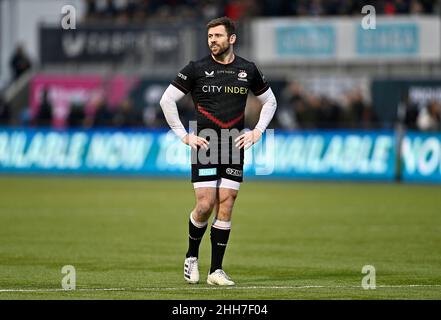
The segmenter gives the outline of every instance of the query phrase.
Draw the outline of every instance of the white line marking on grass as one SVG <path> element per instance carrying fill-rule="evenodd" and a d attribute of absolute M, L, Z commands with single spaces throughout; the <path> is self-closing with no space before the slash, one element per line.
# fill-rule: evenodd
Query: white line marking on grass
<path fill-rule="evenodd" d="M 77 288 L 76 290 L 52 289 L 0 289 L 0 293 L 34 293 L 57 292 L 82 292 L 105 291 L 170 291 L 213 290 L 242 290 L 267 289 L 276 290 L 274 289 L 287 290 L 312 289 L 335 289 L 339 288 L 358 289 L 362 289 L 362 286 L 350 285 L 331 286 L 319 285 L 305 285 L 303 286 L 245 286 L 223 287 L 200 287 L 196 286 L 180 287 L 156 287 L 134 288 Z M 441 287 L 441 284 L 410 284 L 408 285 L 377 285 L 376 288 L 410 288 L 433 287 Z"/>

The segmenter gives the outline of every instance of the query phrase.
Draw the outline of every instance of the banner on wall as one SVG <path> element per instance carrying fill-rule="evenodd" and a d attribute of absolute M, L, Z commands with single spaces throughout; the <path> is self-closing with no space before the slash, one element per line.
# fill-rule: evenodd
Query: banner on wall
<path fill-rule="evenodd" d="M 393 17 L 377 16 L 375 29 L 364 29 L 361 24 L 362 16 L 355 18 L 287 18 L 255 19 L 252 23 L 252 50 L 255 60 L 262 64 L 267 64 L 335 62 L 352 62 L 357 63 L 385 61 L 438 61 L 441 57 L 441 26 L 439 17 Z"/>
<path fill-rule="evenodd" d="M 395 176 L 395 135 L 390 131 L 379 132 L 347 131 L 311 131 L 313 132 L 289 133 L 280 133 L 275 135 L 274 171 L 271 176 L 280 177 L 290 177 L 306 179 L 311 178 L 350 179 L 359 180 L 393 180 Z"/>
<path fill-rule="evenodd" d="M 190 176 L 190 147 L 185 145 L 171 132 L 136 130 L 119 131 L 111 130 L 66 130 L 12 129 L 2 128 L 0 132 L 0 172 L 40 173 L 133 175 L 162 176 Z M 269 130 L 261 141 L 245 152 L 245 177 L 301 179 L 338 179 L 391 181 L 395 176 L 395 138 L 391 132 L 383 132 L 371 133 L 355 131 L 329 132 L 275 133 Z"/>
<path fill-rule="evenodd" d="M 40 54 L 42 63 L 91 62 L 121 62 L 125 59 L 131 59 L 135 61 L 142 61 L 147 55 L 158 64 L 181 63 L 184 44 L 189 39 L 184 37 L 184 31 L 182 27 L 170 25 L 152 26 L 122 26 L 82 25 L 74 30 L 64 30 L 57 26 L 40 26 Z"/>
<path fill-rule="evenodd" d="M 441 133 L 431 133 L 409 132 L 403 137 L 401 148 L 402 180 L 412 182 L 430 182 L 441 183 Z"/>

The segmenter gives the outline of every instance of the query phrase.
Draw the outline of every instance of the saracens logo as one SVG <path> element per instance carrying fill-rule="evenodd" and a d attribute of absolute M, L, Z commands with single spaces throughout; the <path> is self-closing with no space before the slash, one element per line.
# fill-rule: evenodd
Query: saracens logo
<path fill-rule="evenodd" d="M 235 169 L 231 168 L 227 168 L 226 171 L 227 174 L 234 176 L 241 177 L 242 175 L 242 170 Z"/>
<path fill-rule="evenodd" d="M 246 80 L 247 74 L 245 70 L 240 70 L 240 72 L 238 74 L 238 80 L 247 82 L 247 78 Z"/>

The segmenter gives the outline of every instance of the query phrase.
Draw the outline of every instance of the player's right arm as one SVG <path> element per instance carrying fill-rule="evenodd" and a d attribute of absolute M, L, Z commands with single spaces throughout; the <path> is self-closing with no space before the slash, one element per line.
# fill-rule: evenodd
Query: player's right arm
<path fill-rule="evenodd" d="M 173 82 L 166 90 L 160 100 L 160 105 L 169 126 L 180 139 L 186 144 L 195 149 L 199 146 L 208 149 L 208 141 L 191 133 L 188 133 L 180 120 L 176 103 L 186 95 L 190 91 L 192 83 L 192 64 L 190 63 L 181 71 Z"/>

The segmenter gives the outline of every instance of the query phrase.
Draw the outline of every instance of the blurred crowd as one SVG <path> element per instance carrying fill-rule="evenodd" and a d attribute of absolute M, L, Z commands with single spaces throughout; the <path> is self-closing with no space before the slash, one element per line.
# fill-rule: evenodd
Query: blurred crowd
<path fill-rule="evenodd" d="M 25 51 L 22 45 L 18 44 L 20 45 L 17 45 L 11 57 L 9 62 L 12 74 L 13 81 L 17 80 L 22 74 L 31 69 L 32 65 L 31 59 L 30 59 L 28 55 Z"/>
<path fill-rule="evenodd" d="M 108 127 L 124 129 L 140 127 L 149 127 L 149 123 L 144 123 L 142 114 L 135 108 L 131 99 L 129 98 L 124 99 L 119 105 L 110 107 L 104 96 L 105 95 L 98 95 L 86 103 L 72 102 L 69 108 L 69 112 L 64 125 L 69 128 L 80 128 L 87 129 L 103 127 Z M 46 89 L 43 93 L 42 101 L 36 113 L 32 115 L 28 115 L 25 121 L 31 126 L 37 126 L 50 127 L 55 125 L 54 116 L 54 106 L 49 96 L 49 93 Z"/>
<path fill-rule="evenodd" d="M 430 100 L 424 105 L 420 105 L 411 102 L 408 96 L 405 96 L 402 100 L 399 105 L 397 114 L 398 122 L 406 128 L 414 130 L 427 131 L 441 131 L 441 105 L 440 101 L 434 100 Z"/>
<path fill-rule="evenodd" d="M 259 16 L 269 17 L 292 16 L 325 16 L 348 15 L 360 15 L 363 5 L 370 5 L 374 6 L 377 14 L 391 15 L 410 14 L 434 14 L 440 12 L 440 4 L 438 0 L 372 0 L 368 1 L 362 0 L 219 0 L 98 0 L 85 0 L 87 5 L 87 13 L 85 18 L 87 22 L 101 22 L 110 21 L 114 23 L 140 23 L 152 20 L 158 21 L 177 20 L 190 20 L 196 18 L 201 18 L 206 21 L 221 16 L 225 15 L 235 20 L 239 20 Z"/>
<path fill-rule="evenodd" d="M 8 103 L 6 101 L 1 92 L 0 93 L 0 125 L 8 125 L 11 123 L 12 117 L 10 107 Z"/>
<path fill-rule="evenodd" d="M 69 110 L 66 118 L 62 123 L 61 127 L 84 129 L 109 128 L 122 129 L 140 128 L 159 129 L 167 129 L 168 125 L 159 104 L 159 99 L 154 101 L 151 99 L 143 105 L 137 105 L 131 96 L 127 96 L 118 104 L 112 105 L 107 101 L 105 92 L 91 96 L 90 100 L 83 102 L 72 101 L 68 109 Z M 60 123 L 55 118 L 56 108 L 53 103 L 48 90 L 44 90 L 42 96 L 41 102 L 36 112 L 32 112 L 28 108 L 21 117 L 22 124 L 35 127 L 60 127 Z M 194 109 L 191 97 L 187 96 L 178 102 L 179 113 L 182 121 L 185 124 L 194 119 Z"/>
<path fill-rule="evenodd" d="M 431 100 L 423 105 L 412 104 L 407 97 L 399 104 L 395 123 L 384 123 L 377 116 L 374 109 L 369 103 L 360 90 L 356 89 L 349 90 L 338 99 L 323 95 L 314 94 L 304 89 L 302 85 L 296 82 L 291 82 L 286 85 L 278 95 L 278 108 L 271 124 L 271 128 L 290 130 L 315 129 L 366 129 L 391 128 L 399 123 L 408 129 L 424 131 L 441 131 L 441 105 L 439 101 Z M 168 127 L 158 102 L 153 102 L 143 106 L 136 106 L 131 97 L 127 97 L 118 105 L 111 107 L 103 96 L 97 96 L 87 103 L 83 104 L 72 102 L 69 113 L 63 126 L 71 128 L 78 128 L 87 129 L 105 127 L 120 129 L 140 128 L 159 129 L 167 129 Z M 56 126 L 54 119 L 54 106 L 46 90 L 37 111 L 33 116 L 27 109 L 27 116 L 22 117 L 20 125 L 48 127 Z M 191 96 L 187 96 L 177 103 L 182 123 L 186 125 L 194 119 L 195 112 Z M 0 125 L 7 125 L 11 123 L 12 115 L 9 107 L 0 94 Z M 257 121 L 259 114 L 251 97 L 248 107 L 247 126 L 252 127 Z"/>
<path fill-rule="evenodd" d="M 351 89 L 335 99 L 329 96 L 313 94 L 297 82 L 292 82 L 287 84 L 278 98 L 278 108 L 275 118 L 275 127 L 289 130 L 298 129 L 371 129 L 392 128 L 398 124 L 407 129 L 423 131 L 441 131 L 441 101 L 433 99 L 423 103 L 416 103 L 411 101 L 407 93 L 403 94 L 403 98 L 397 107 L 397 114 L 393 123 L 382 121 L 376 113 L 368 98 L 363 95 L 361 89 Z"/>
<path fill-rule="evenodd" d="M 323 95 L 312 94 L 306 90 L 297 82 L 287 83 L 279 98 L 279 109 L 276 115 L 277 126 L 286 129 L 316 129 L 359 128 L 366 129 L 377 128 L 381 126 L 371 106 L 366 100 L 359 89 L 352 89 L 347 92 L 338 99 Z"/>

